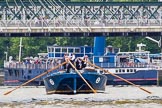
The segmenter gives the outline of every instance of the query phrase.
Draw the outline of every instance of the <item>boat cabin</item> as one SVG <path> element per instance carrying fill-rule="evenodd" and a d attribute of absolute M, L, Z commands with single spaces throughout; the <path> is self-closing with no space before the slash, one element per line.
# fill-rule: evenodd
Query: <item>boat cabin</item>
<path fill-rule="evenodd" d="M 89 57 L 92 57 L 93 53 L 93 47 L 85 45 L 86 46 L 74 47 L 70 47 L 66 46 L 68 47 L 64 46 L 65 47 L 59 46 L 54 45 L 52 46 L 47 46 L 48 57 L 49 59 L 58 58 L 63 58 L 63 57 L 65 53 L 68 54 L 69 54 L 69 56 L 73 53 L 75 53 L 75 56 L 78 57 L 82 57 L 86 55 Z"/>

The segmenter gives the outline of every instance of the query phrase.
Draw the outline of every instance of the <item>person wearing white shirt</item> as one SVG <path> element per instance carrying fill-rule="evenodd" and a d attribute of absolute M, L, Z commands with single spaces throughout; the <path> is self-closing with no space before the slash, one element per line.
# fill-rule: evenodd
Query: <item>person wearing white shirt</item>
<path fill-rule="evenodd" d="M 75 54 L 73 52 L 72 56 L 68 57 L 70 58 L 70 61 L 73 65 L 74 64 L 75 58 Z M 67 68 L 67 72 L 68 74 L 71 68 L 72 68 L 71 64 L 68 64 Z"/>
<path fill-rule="evenodd" d="M 75 60 L 75 54 L 73 52 L 71 59 L 72 62 L 76 61 Z"/>

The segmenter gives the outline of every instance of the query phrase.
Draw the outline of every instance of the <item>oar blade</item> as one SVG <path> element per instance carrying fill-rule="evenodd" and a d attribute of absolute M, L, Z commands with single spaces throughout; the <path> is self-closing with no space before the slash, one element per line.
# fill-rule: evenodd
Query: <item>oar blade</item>
<path fill-rule="evenodd" d="M 134 86 L 135 86 L 148 93 L 151 94 L 151 92 L 141 87 L 140 87 L 133 83 L 117 75 L 112 73 L 113 72 L 105 71 L 106 70 L 96 65 L 91 63 L 92 62 L 88 62 L 84 60 L 81 60 L 91 65 L 92 66 L 93 66 L 106 72 L 107 73 L 111 74 L 111 75 L 120 79 Z"/>
<path fill-rule="evenodd" d="M 31 79 L 17 87 L 12 90 L 5 93 L 4 94 L 4 95 L 8 95 L 9 94 L 13 91 L 21 87 L 21 86 L 25 86 L 26 85 L 32 81 L 43 76 L 48 73 L 54 71 L 52 70 L 56 69 L 64 64 L 68 63 L 66 62 L 64 62 L 60 64 L 45 72 Z"/>
<path fill-rule="evenodd" d="M 10 91 L 9 91 L 3 94 L 3 95 L 7 95 L 11 93 L 13 90 L 12 90 Z"/>
<path fill-rule="evenodd" d="M 140 87 L 140 89 L 150 94 L 151 94 L 153 93 L 145 89 Z"/>

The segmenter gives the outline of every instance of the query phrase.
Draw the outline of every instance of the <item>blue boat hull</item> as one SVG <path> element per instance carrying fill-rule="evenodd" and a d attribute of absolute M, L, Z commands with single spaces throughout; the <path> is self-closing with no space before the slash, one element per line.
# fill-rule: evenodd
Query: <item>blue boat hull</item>
<path fill-rule="evenodd" d="M 26 82 L 27 81 L 45 71 L 46 70 L 39 70 L 41 69 L 36 70 L 32 69 L 33 70 L 21 69 L 17 70 L 17 69 L 7 69 L 5 70 L 4 85 L 10 86 L 14 86 L 19 85 Z M 136 84 L 139 85 L 157 85 L 158 79 L 159 81 L 158 74 L 158 70 L 139 70 L 134 73 L 120 73 L 115 75 L 117 75 Z M 128 85 L 128 83 L 121 80 L 109 74 L 104 74 L 107 78 L 107 83 L 105 84 L 110 85 Z M 40 78 L 33 81 L 27 85 L 33 85 L 37 86 L 40 85 L 44 85 L 43 80 L 44 79 Z M 23 75 L 21 75 L 22 71 L 27 72 L 25 73 L 29 73 L 29 71 L 30 71 L 36 75 L 32 75 L 28 74 L 25 79 Z M 14 72 L 17 71 L 19 72 L 19 77 L 14 76 Z M 12 70 L 12 76 L 9 75 L 9 71 L 10 71 Z M 56 72 L 51 72 L 54 73 Z"/>
<path fill-rule="evenodd" d="M 140 85 L 157 85 L 158 79 L 158 71 L 156 70 L 140 70 L 134 73 L 127 73 L 123 74 L 125 73 L 119 74 L 115 74 L 135 84 Z M 130 84 L 124 81 L 109 74 L 105 74 L 103 75 L 107 76 L 107 85 L 128 85 Z"/>
<path fill-rule="evenodd" d="M 43 79 L 44 81 L 44 82 L 46 89 L 47 94 L 61 93 L 66 94 L 66 93 L 68 94 L 85 93 L 91 93 L 93 92 L 81 78 L 77 73 L 56 73 L 58 74 L 54 74 Z M 106 83 L 107 81 L 107 77 L 104 75 L 96 73 L 85 73 L 81 75 L 85 78 L 85 79 L 91 86 L 92 88 L 98 92 L 104 92 L 105 90 Z"/>

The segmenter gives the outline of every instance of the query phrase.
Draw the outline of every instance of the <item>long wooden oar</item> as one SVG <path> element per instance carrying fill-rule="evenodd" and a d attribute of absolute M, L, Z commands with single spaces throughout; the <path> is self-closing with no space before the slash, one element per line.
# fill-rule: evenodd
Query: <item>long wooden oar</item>
<path fill-rule="evenodd" d="M 15 88 L 3 94 L 6 95 L 7 95 L 17 89 L 25 85 L 26 85 L 32 81 L 45 75 L 46 74 L 47 74 L 52 71 L 67 63 L 68 62 L 63 62 L 63 63 L 58 65 L 54 67 L 39 75 L 31 79 L 24 83 L 19 86 L 18 86 Z"/>
<path fill-rule="evenodd" d="M 134 86 L 139 88 L 144 91 L 150 94 L 153 93 L 149 91 L 131 82 L 117 75 L 112 73 L 113 72 L 109 72 L 109 71 L 102 68 L 94 64 L 93 64 L 90 62 L 83 60 L 81 60 L 91 65 L 92 66 L 93 66 L 107 73 L 111 74 L 111 75 L 116 77 Z"/>
<path fill-rule="evenodd" d="M 95 91 L 91 86 L 85 79 L 81 74 L 71 62 L 69 59 L 68 61 L 70 64 L 75 70 L 82 79 L 88 86 L 94 93 L 96 93 L 96 89 Z"/>

